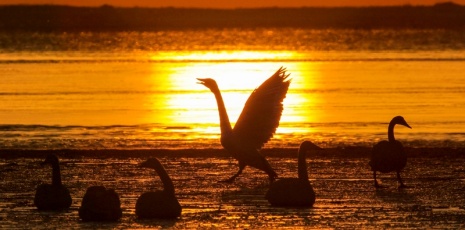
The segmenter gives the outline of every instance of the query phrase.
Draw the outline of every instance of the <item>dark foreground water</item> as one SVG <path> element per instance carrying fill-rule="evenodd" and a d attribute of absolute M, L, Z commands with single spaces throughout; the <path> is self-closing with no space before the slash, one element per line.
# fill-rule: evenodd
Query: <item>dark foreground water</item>
<path fill-rule="evenodd" d="M 69 189 L 73 198 L 73 204 L 67 212 L 40 212 L 32 205 L 36 186 L 44 182 L 50 183 L 51 168 L 38 165 L 47 152 L 20 152 L 21 158 L 1 156 L 0 163 L 0 229 L 74 229 L 107 228 L 119 229 L 170 228 L 192 229 L 197 228 L 339 228 L 419 228 L 456 229 L 465 227 L 465 160 L 463 150 L 445 149 L 408 149 L 410 157 L 402 176 L 410 188 L 398 190 L 394 173 L 380 175 L 380 179 L 387 188 L 377 190 L 373 187 L 372 174 L 367 166 L 369 149 L 333 149 L 309 155 L 309 176 L 318 198 L 313 208 L 279 208 L 270 206 L 264 197 L 268 187 L 267 175 L 248 167 L 233 184 L 216 183 L 221 179 L 227 178 L 237 170 L 236 162 L 219 150 L 188 151 L 104 152 L 100 154 L 85 152 L 69 152 L 60 154 L 63 182 Z M 138 220 L 135 214 L 135 201 L 144 192 L 161 188 L 161 183 L 154 171 L 136 167 L 138 163 L 151 156 L 158 156 L 173 180 L 178 198 L 183 208 L 182 216 L 175 220 Z M 123 218 L 116 223 L 85 223 L 79 220 L 77 212 L 86 188 L 93 185 L 103 185 L 119 192 L 123 210 Z M 295 149 L 267 150 L 268 158 L 280 177 L 296 177 L 297 166 Z M 277 152 L 281 152 L 286 157 L 276 157 Z"/>

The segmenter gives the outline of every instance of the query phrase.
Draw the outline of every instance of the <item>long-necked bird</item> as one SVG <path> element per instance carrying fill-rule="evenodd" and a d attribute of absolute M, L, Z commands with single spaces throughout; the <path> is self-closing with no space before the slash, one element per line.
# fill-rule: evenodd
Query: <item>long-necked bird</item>
<path fill-rule="evenodd" d="M 116 221 L 122 217 L 122 212 L 120 199 L 118 194 L 112 189 L 108 189 L 103 186 L 92 186 L 87 189 L 85 194 L 82 200 L 81 206 L 78 211 L 79 217 L 84 221 Z"/>
<path fill-rule="evenodd" d="M 140 218 L 156 218 L 165 219 L 176 218 L 180 216 L 182 211 L 182 208 L 178 201 L 176 197 L 173 183 L 171 179 L 162 165 L 157 158 L 151 158 L 140 164 L 140 167 L 155 169 L 162 182 L 164 187 L 163 190 L 152 191 L 143 193 L 137 200 L 135 208 L 136 210 L 136 215 Z"/>
<path fill-rule="evenodd" d="M 312 207 L 315 202 L 315 193 L 311 184 L 310 183 L 308 176 L 306 160 L 306 154 L 308 151 L 321 150 L 321 148 L 309 141 L 302 142 L 298 151 L 298 178 L 283 178 L 279 179 L 271 184 L 270 187 L 265 196 L 271 205 L 276 206 L 289 206 Z"/>
<path fill-rule="evenodd" d="M 279 124 L 283 109 L 283 101 L 286 96 L 290 83 L 287 79 L 290 74 L 286 74 L 286 69 L 281 67 L 278 71 L 256 88 L 249 97 L 234 127 L 231 126 L 222 96 L 216 81 L 210 78 L 198 78 L 199 82 L 211 90 L 216 99 L 220 118 L 221 136 L 221 144 L 239 163 L 239 171 L 231 177 L 223 182 L 232 182 L 240 175 L 245 167 L 250 166 L 262 170 L 268 174 L 270 181 L 274 181 L 277 175 L 269 163 L 260 152 L 261 148 L 274 134 Z"/>
<path fill-rule="evenodd" d="M 52 154 L 47 156 L 45 160 L 42 164 L 50 164 L 52 167 L 52 184 L 42 184 L 37 187 L 35 195 L 34 202 L 35 206 L 40 210 L 59 210 L 66 209 L 70 207 L 72 203 L 72 199 L 70 195 L 69 190 L 62 184 L 61 177 L 59 162 L 58 157 Z"/>
<path fill-rule="evenodd" d="M 407 155 L 400 141 L 395 140 L 394 133 L 394 128 L 396 124 L 402 125 L 411 128 L 407 123 L 402 116 L 395 116 L 390 122 L 388 128 L 388 141 L 384 140 L 377 143 L 373 148 L 371 154 L 371 158 L 369 162 L 372 172 L 373 170 L 374 186 L 377 188 L 381 187 L 378 183 L 376 176 L 377 171 L 384 173 L 395 171 L 397 175 L 397 177 L 399 184 L 399 188 L 403 188 L 407 186 L 405 186 L 400 175 L 400 171 L 404 169 L 407 161 Z"/>

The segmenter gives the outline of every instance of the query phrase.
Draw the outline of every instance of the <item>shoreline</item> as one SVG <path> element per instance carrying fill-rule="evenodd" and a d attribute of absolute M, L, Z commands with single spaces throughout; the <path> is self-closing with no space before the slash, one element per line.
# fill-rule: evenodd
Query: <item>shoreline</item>
<path fill-rule="evenodd" d="M 0 184 L 0 226 L 9 229 L 115 229 L 144 229 L 151 228 L 174 229 L 239 229 L 280 229 L 284 228 L 339 229 L 400 229 L 463 228 L 465 224 L 465 198 L 464 157 L 459 158 L 445 157 L 435 158 L 411 157 L 401 176 L 410 188 L 398 189 L 395 173 L 379 173 L 378 178 L 386 188 L 374 189 L 372 172 L 369 168 L 367 158 L 332 158 L 336 152 L 324 151 L 309 154 L 308 174 L 317 197 L 313 208 L 285 208 L 271 206 L 265 198 L 269 185 L 267 174 L 249 167 L 232 183 L 218 183 L 218 180 L 229 177 L 237 172 L 237 162 L 230 157 L 204 157 L 207 153 L 216 156 L 227 153 L 220 149 L 169 151 L 156 150 L 138 151 L 121 150 L 117 153 L 110 151 L 100 151 L 100 158 L 96 153 L 100 150 L 62 152 L 61 170 L 63 182 L 69 190 L 73 199 L 70 209 L 62 212 L 39 212 L 33 203 L 35 189 L 40 183 L 50 183 L 51 168 L 39 165 L 43 160 L 32 158 L 22 158 L 11 160 L 0 159 L 0 170 L 2 178 Z M 176 195 L 183 209 L 181 217 L 170 221 L 156 219 L 150 220 L 139 220 L 135 213 L 135 206 L 138 198 L 142 193 L 162 188 L 161 182 L 154 171 L 140 168 L 137 164 L 145 160 L 136 157 L 145 157 L 150 154 L 166 154 L 160 160 L 172 179 L 176 189 Z M 123 216 L 118 222 L 84 222 L 79 218 L 78 211 L 87 187 L 101 185 L 115 190 L 120 197 Z M 268 159 L 281 178 L 295 177 L 298 169 L 297 159 L 270 157 Z M 409 154 L 440 152 L 438 149 L 409 149 Z M 51 152 L 51 150 L 37 151 L 23 151 L 25 156 L 37 156 Z M 168 156 L 187 153 L 189 157 L 170 157 Z M 296 154 L 295 149 L 289 149 L 288 154 Z M 273 151 L 265 148 L 267 154 L 273 155 Z M 202 153 L 197 157 L 191 157 L 194 153 Z M 361 157 L 363 152 L 353 150 Z"/>
<path fill-rule="evenodd" d="M 0 159 L 35 158 L 43 158 L 49 154 L 55 154 L 62 158 L 94 158 L 98 159 L 113 158 L 119 159 L 157 157 L 181 157 L 204 158 L 228 158 L 232 156 L 224 149 L 215 149 L 209 148 L 207 149 L 46 149 L 42 150 L 34 149 L 0 149 Z M 465 148 L 439 147 L 421 147 L 417 148 L 411 147 L 404 147 L 407 153 L 409 158 L 422 158 L 426 157 L 437 158 L 445 157 L 450 158 L 465 158 Z M 329 148 L 309 154 L 309 158 L 369 158 L 372 147 L 339 147 L 337 148 Z M 264 156 L 272 158 L 293 158 L 297 156 L 297 148 L 264 148 L 261 152 Z"/>

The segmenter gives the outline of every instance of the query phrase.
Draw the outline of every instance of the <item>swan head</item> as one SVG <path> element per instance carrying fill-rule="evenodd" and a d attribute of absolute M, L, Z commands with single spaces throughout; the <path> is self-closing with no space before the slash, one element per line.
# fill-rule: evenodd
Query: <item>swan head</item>
<path fill-rule="evenodd" d="M 215 80 L 210 78 L 197 78 L 198 82 L 196 83 L 201 84 L 213 91 L 213 90 L 217 90 L 218 88 L 218 86 Z"/>
<path fill-rule="evenodd" d="M 154 168 L 161 164 L 157 158 L 150 158 L 145 161 L 139 164 L 139 167 L 152 168 Z"/>
<path fill-rule="evenodd" d="M 405 126 L 411 129 L 411 128 L 402 116 L 397 116 L 393 118 L 391 122 L 394 124 L 397 124 Z"/>
<path fill-rule="evenodd" d="M 308 151 L 311 150 L 323 150 L 323 149 L 310 141 L 303 141 L 300 146 L 300 149 Z"/>
<path fill-rule="evenodd" d="M 41 165 L 49 164 L 54 165 L 60 163 L 57 161 L 59 161 L 57 156 L 53 154 L 49 154 L 49 156 L 48 154 L 44 162 L 41 163 Z"/>

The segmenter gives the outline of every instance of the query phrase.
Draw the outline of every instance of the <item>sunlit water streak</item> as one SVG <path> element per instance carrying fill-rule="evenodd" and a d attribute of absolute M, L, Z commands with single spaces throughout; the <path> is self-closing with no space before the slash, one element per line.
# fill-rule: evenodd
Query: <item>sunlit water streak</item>
<path fill-rule="evenodd" d="M 386 137 L 387 124 L 393 116 L 403 115 L 413 129 L 396 128 L 397 137 L 410 146 L 447 146 L 452 147 L 465 146 L 465 122 L 463 97 L 465 90 L 465 52 L 459 40 L 464 34 L 449 34 L 443 31 L 385 31 L 371 32 L 345 31 L 306 31 L 297 30 L 277 31 L 253 31 L 237 36 L 235 48 L 230 39 L 235 30 L 214 31 L 178 31 L 161 35 L 157 33 L 81 34 L 76 35 L 52 34 L 29 34 L 31 41 L 23 41 L 26 48 L 7 46 L 0 55 L 0 124 L 0 147 L 5 148 L 45 149 L 68 148 L 88 149 L 115 148 L 129 149 L 138 148 L 220 148 L 219 139 L 218 114 L 214 97 L 208 89 L 196 83 L 196 77 L 211 77 L 218 81 L 232 123 L 237 119 L 250 93 L 281 66 L 287 67 L 292 79 L 279 129 L 274 137 L 266 147 L 297 147 L 302 140 L 311 140 L 328 147 L 355 145 L 368 146 Z M 209 47 L 203 44 L 220 31 L 222 36 Z M 263 35 L 273 39 L 267 40 L 247 41 L 241 36 L 258 37 Z M 167 40 L 170 36 L 177 39 L 189 37 L 190 41 L 183 40 L 183 47 L 175 41 Z M 64 41 L 66 36 L 75 38 L 66 47 Z M 115 37 L 128 38 L 126 42 L 114 42 Z M 322 40 L 337 35 L 339 40 L 327 41 Z M 53 46 L 44 41 L 44 36 L 55 42 Z M 135 38 L 139 38 L 140 48 L 134 48 Z M 447 35 L 451 40 L 446 42 L 440 39 Z M 152 38 L 166 45 L 161 48 Z M 361 44 L 354 42 L 356 38 L 361 39 Z M 283 38 L 281 43 L 276 41 L 277 37 Z"/>

